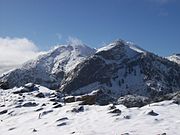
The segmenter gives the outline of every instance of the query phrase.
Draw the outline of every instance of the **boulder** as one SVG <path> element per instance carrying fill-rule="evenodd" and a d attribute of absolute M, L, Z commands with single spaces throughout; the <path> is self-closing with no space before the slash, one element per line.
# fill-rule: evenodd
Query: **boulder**
<path fill-rule="evenodd" d="M 81 105 L 91 105 L 95 104 L 102 105 L 107 105 L 112 102 L 113 102 L 114 99 L 110 96 L 104 92 L 102 92 L 104 91 L 100 89 L 98 90 L 92 91 L 91 93 L 80 96 L 79 95 L 76 99 L 76 101 L 82 101 Z"/>
<path fill-rule="evenodd" d="M 4 114 L 8 112 L 8 110 L 2 110 L 1 112 L 0 110 L 0 115 Z"/>
<path fill-rule="evenodd" d="M 63 126 L 68 125 L 66 124 L 68 123 L 64 122 L 57 125 L 58 126 Z"/>
<path fill-rule="evenodd" d="M 127 95 L 123 97 L 121 97 L 118 99 L 117 104 L 122 104 L 129 108 L 132 107 L 141 107 L 150 103 L 149 99 L 147 97 L 132 95 Z"/>
<path fill-rule="evenodd" d="M 111 111 L 108 113 L 112 113 L 121 114 L 121 110 L 117 109 L 115 109 Z"/>
<path fill-rule="evenodd" d="M 57 120 L 56 121 L 56 122 L 68 120 L 68 117 L 64 117 L 62 118 L 61 118 Z"/>
<path fill-rule="evenodd" d="M 24 85 L 25 88 L 33 90 L 35 86 L 35 84 L 33 83 L 28 83 Z"/>
<path fill-rule="evenodd" d="M 147 111 L 147 115 L 155 116 L 160 115 L 152 110 L 148 112 Z"/>
<path fill-rule="evenodd" d="M 180 93 L 177 94 L 177 95 L 172 98 L 174 104 L 175 103 L 179 105 L 180 105 Z"/>
<path fill-rule="evenodd" d="M 83 106 L 79 106 L 81 107 L 74 108 L 70 111 L 73 112 L 77 112 L 75 113 L 83 112 L 84 111 L 84 107 Z"/>
<path fill-rule="evenodd" d="M 43 111 L 41 115 L 42 116 L 46 115 L 53 112 L 53 110 L 46 110 L 48 111 Z"/>
<path fill-rule="evenodd" d="M 39 92 L 39 93 L 35 95 L 35 97 L 40 98 L 45 98 L 45 95 L 41 92 Z"/>
<path fill-rule="evenodd" d="M 37 112 L 43 110 L 45 108 L 39 108 L 34 111 Z"/>
<path fill-rule="evenodd" d="M 82 101 L 81 105 L 92 105 L 96 103 L 96 95 L 90 95 L 86 94 L 88 95 L 83 95 L 76 98 L 76 101 Z"/>
<path fill-rule="evenodd" d="M 36 84 L 30 83 L 27 84 L 23 86 L 25 87 L 21 87 L 17 90 L 12 93 L 16 94 L 20 94 L 25 93 L 32 92 L 36 90 L 38 90 L 38 88 L 34 85 Z"/>
<path fill-rule="evenodd" d="M 111 104 L 108 108 L 108 110 L 111 110 L 116 109 L 116 106 L 113 104 Z"/>
<path fill-rule="evenodd" d="M 37 103 L 33 102 L 29 102 L 25 103 L 21 106 L 24 107 L 34 107 L 38 105 Z"/>
<path fill-rule="evenodd" d="M 53 108 L 59 108 L 63 106 L 60 104 L 55 105 Z"/>
<path fill-rule="evenodd" d="M 73 96 L 68 96 L 64 98 L 64 102 L 67 103 L 75 102 L 75 97 Z"/>

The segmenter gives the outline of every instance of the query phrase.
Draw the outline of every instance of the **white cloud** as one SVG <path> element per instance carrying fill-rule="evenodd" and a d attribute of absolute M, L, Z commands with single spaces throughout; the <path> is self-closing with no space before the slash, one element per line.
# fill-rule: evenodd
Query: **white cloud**
<path fill-rule="evenodd" d="M 76 45 L 83 45 L 83 43 L 80 39 L 73 37 L 69 36 L 67 42 L 68 43 Z"/>
<path fill-rule="evenodd" d="M 4 72 L 5 72 L 20 65 L 28 60 L 32 59 L 33 58 L 37 57 L 38 53 L 39 55 L 38 49 L 34 43 L 26 38 L 12 38 L 8 37 L 4 38 L 0 37 L 0 75 Z"/>

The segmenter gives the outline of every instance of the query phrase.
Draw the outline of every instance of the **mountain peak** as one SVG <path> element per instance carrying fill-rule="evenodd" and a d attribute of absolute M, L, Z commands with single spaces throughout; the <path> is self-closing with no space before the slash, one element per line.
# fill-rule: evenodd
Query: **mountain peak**
<path fill-rule="evenodd" d="M 174 62 L 178 64 L 180 64 L 180 53 L 177 53 L 172 55 L 168 57 L 167 58 L 167 59 Z"/>
<path fill-rule="evenodd" d="M 180 57 L 180 53 L 176 53 L 173 55 Z"/>
<path fill-rule="evenodd" d="M 135 44 L 131 42 L 119 39 L 120 40 L 117 40 L 111 43 L 110 44 L 99 49 L 98 50 L 97 52 L 99 52 L 113 50 L 120 52 L 118 53 L 123 53 L 130 57 L 132 57 L 138 54 L 142 53 L 146 53 L 148 51 L 146 51 L 140 47 Z"/>
<path fill-rule="evenodd" d="M 20 86 L 24 85 L 26 83 L 30 82 L 40 84 L 42 85 L 53 89 L 58 88 L 65 73 L 67 73 L 73 69 L 80 63 L 86 59 L 88 57 L 92 55 L 96 52 L 96 50 L 81 44 L 75 43 L 77 44 L 58 45 L 49 51 L 40 56 L 36 59 L 27 62 L 20 67 L 10 72 L 4 76 L 0 78 L 0 82 L 2 80 L 9 83 L 9 87 Z"/>

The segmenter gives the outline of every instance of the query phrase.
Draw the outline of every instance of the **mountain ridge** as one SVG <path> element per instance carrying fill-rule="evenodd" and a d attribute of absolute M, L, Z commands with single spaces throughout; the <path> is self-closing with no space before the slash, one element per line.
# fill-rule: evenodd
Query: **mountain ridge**
<path fill-rule="evenodd" d="M 61 90 L 70 93 L 74 93 L 78 94 L 85 93 L 91 91 L 90 89 L 98 89 L 98 87 L 103 87 L 111 92 L 115 92 L 114 95 L 122 96 L 128 94 L 128 93 L 141 95 L 144 96 L 154 96 L 154 93 L 158 94 L 159 93 L 167 93 L 171 91 L 175 91 L 179 90 L 179 82 L 178 78 L 180 75 L 180 70 L 179 66 L 175 63 L 147 51 L 140 51 L 135 48 L 132 48 L 131 45 L 121 40 L 120 41 L 116 41 L 108 46 L 99 50 L 92 56 L 87 59 L 83 62 L 78 65 L 75 69 L 68 73 L 62 81 Z M 173 79 L 175 84 L 171 84 L 170 79 Z M 74 92 L 78 90 L 80 92 Z"/>
<path fill-rule="evenodd" d="M 111 96 L 116 99 L 120 98 L 119 97 L 131 94 L 148 97 L 152 97 L 169 93 L 174 92 L 180 90 L 180 80 L 178 79 L 180 76 L 180 69 L 179 65 L 174 62 L 170 61 L 166 58 L 160 57 L 139 47 L 133 43 L 128 42 L 123 40 L 118 40 L 113 42 L 108 45 L 97 50 L 90 48 L 83 44 L 76 43 L 74 44 L 70 43 L 66 45 L 58 46 L 46 53 L 38 57 L 38 59 L 27 62 L 22 67 L 15 70 L 1 77 L 0 78 L 1 86 L 5 85 L 7 88 L 18 87 L 22 86 L 27 83 L 31 82 L 36 83 L 51 89 L 60 89 L 60 91 L 71 95 L 78 95 L 90 93 L 95 90 L 101 89 L 107 95 Z"/>

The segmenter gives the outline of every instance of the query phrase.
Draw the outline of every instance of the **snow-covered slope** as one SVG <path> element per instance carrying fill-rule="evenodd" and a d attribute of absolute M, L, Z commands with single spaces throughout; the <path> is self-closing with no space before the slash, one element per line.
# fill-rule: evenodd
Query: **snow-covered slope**
<path fill-rule="evenodd" d="M 164 58 L 158 56 L 152 53 L 146 51 L 128 42 L 122 41 L 124 40 L 120 40 L 114 42 L 107 46 L 100 49 L 92 56 L 87 59 L 81 63 L 73 70 L 66 75 L 62 82 L 61 90 L 73 94 L 80 94 L 87 93 L 91 91 L 102 87 L 108 94 L 117 98 L 124 95 L 129 94 L 135 94 L 144 96 L 153 97 L 167 93 L 175 91 L 180 90 L 180 67 L 176 64 Z"/>
<path fill-rule="evenodd" d="M 88 47 L 82 44 L 71 44 L 67 45 L 61 45 L 56 47 L 48 52 L 44 54 L 39 56 L 37 59 L 29 61 L 21 66 L 21 67 L 14 70 L 4 75 L 0 78 L 0 82 L 4 82 L 8 83 L 8 87 L 13 88 L 11 87 L 17 86 L 21 86 L 29 82 L 37 83 L 50 88 L 55 89 L 59 87 L 60 83 L 63 78 L 64 74 L 65 74 L 75 68 L 75 66 L 84 60 L 91 55 L 95 53 L 96 50 Z"/>
<path fill-rule="evenodd" d="M 22 88 L 3 91 L 5 90 L 0 90 L 0 133 L 3 135 L 59 135 L 102 135 L 167 135 L 179 135 L 180 127 L 180 107 L 172 101 L 166 101 L 155 103 L 139 108 L 136 107 L 132 108 L 127 108 L 122 105 L 118 105 L 114 106 L 110 104 L 106 106 L 90 105 L 79 105 L 79 102 L 71 103 L 66 103 L 65 105 L 61 102 L 57 102 L 54 98 L 57 93 L 44 87 L 35 85 L 38 89 L 29 93 L 23 93 L 23 95 L 17 94 L 12 93 L 19 90 Z M 39 98 L 36 95 L 41 92 L 46 96 Z"/>
<path fill-rule="evenodd" d="M 180 64 L 180 54 L 175 54 L 166 58 L 169 59 L 169 60 L 177 63 L 178 64 Z"/>

